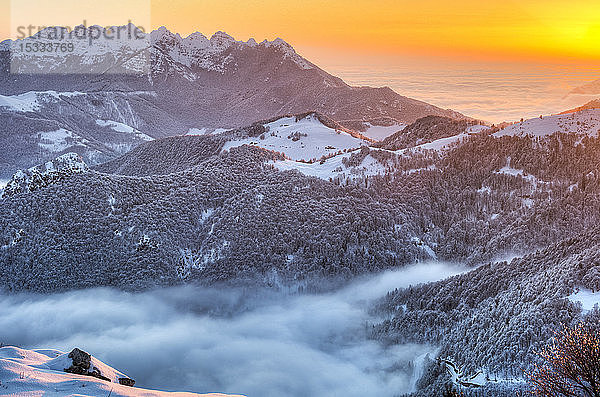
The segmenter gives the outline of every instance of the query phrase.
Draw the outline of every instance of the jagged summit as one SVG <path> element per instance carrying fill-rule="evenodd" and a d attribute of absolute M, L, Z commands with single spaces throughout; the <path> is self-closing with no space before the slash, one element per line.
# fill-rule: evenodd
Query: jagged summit
<path fill-rule="evenodd" d="M 195 32 L 185 37 L 182 36 L 178 33 L 174 33 L 164 26 L 163 26 L 149 33 L 154 42 L 160 41 L 163 37 L 176 37 L 183 43 L 191 45 L 197 45 L 200 43 L 202 49 L 207 45 L 217 46 L 225 48 L 234 44 L 236 44 L 251 47 L 261 46 L 268 47 L 273 47 L 295 51 L 291 45 L 283 39 L 279 37 L 271 41 L 265 39 L 259 43 L 253 38 L 250 38 L 246 41 L 236 40 L 234 37 L 223 31 L 217 31 L 209 38 L 201 32 Z"/>
<path fill-rule="evenodd" d="M 187 65 L 192 65 L 196 63 L 193 58 L 201 58 L 214 57 L 229 50 L 274 49 L 282 53 L 284 59 L 289 59 L 303 69 L 308 69 L 317 67 L 300 56 L 291 45 L 281 38 L 277 38 L 271 41 L 265 39 L 259 44 L 253 37 L 244 42 L 237 39 L 223 31 L 216 31 L 210 38 L 199 32 L 195 32 L 186 37 L 181 36 L 177 33 L 172 33 L 166 27 L 162 27 L 150 33 L 153 46 L 160 46 L 166 44 L 173 47 L 178 47 L 178 53 L 187 59 L 178 59 Z M 216 65 L 209 66 L 205 63 L 198 63 L 208 69 L 212 69 L 223 72 L 223 68 Z"/>
<path fill-rule="evenodd" d="M 202 33 L 196 32 L 186 37 L 187 38 L 182 39 L 182 43 L 191 48 L 198 49 L 204 49 L 211 45 L 211 41 L 205 37 Z"/>
<path fill-rule="evenodd" d="M 171 38 L 175 37 L 179 41 L 187 45 L 193 46 L 197 46 L 200 48 L 205 48 L 210 45 L 227 47 L 233 44 L 244 45 L 250 47 L 255 47 L 259 45 L 267 47 L 277 47 L 294 49 L 291 45 L 281 38 L 277 38 L 271 41 L 265 39 L 259 44 L 254 38 L 250 38 L 245 42 L 240 40 L 236 40 L 234 37 L 223 31 L 216 31 L 210 38 L 200 32 L 194 32 L 185 37 L 182 36 L 178 33 L 174 33 L 164 26 L 159 27 L 161 28 L 156 29 L 149 33 L 154 43 L 157 42 L 166 37 Z"/>
<path fill-rule="evenodd" d="M 233 38 L 233 37 L 222 31 L 218 31 L 211 36 L 210 41 L 213 46 L 223 47 L 227 47 L 237 41 Z"/>
<path fill-rule="evenodd" d="M 0 45 L 0 51 L 12 50 L 12 62 L 13 72 L 34 72 L 41 67 L 44 73 L 57 72 L 99 73 L 107 71 L 115 73 L 145 73 L 152 72 L 156 63 L 156 50 L 174 55 L 176 61 L 188 67 L 195 65 L 205 69 L 221 72 L 225 71 L 221 60 L 211 60 L 207 58 L 218 58 L 220 54 L 232 49 L 239 50 L 261 48 L 273 48 L 283 53 L 285 58 L 291 60 L 304 69 L 316 67 L 298 55 L 291 45 L 280 38 L 271 41 L 265 40 L 259 44 L 252 38 L 245 42 L 240 41 L 223 31 L 217 31 L 209 38 L 199 32 L 195 32 L 185 37 L 171 31 L 163 26 L 149 33 L 145 33 L 133 23 L 121 26 L 103 27 L 96 25 L 87 26 L 81 25 L 71 28 L 56 26 L 47 27 L 25 38 L 3 41 Z M 45 57 L 49 62 L 32 64 L 29 55 L 20 51 L 20 44 L 58 40 L 73 47 L 69 54 L 80 58 L 80 62 L 67 63 L 63 53 L 59 51 L 49 54 Z M 148 68 L 140 67 L 140 63 L 148 63 Z M 88 69 L 79 67 L 85 64 Z M 136 61 L 131 63 L 130 57 Z"/>

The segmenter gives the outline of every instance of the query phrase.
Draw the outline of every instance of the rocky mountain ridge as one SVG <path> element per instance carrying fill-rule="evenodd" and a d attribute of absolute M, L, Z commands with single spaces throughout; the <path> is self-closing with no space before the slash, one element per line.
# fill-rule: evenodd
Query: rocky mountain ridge
<path fill-rule="evenodd" d="M 7 178 L 19 168 L 28 168 L 67 152 L 78 152 L 90 164 L 97 164 L 118 156 L 149 139 L 185 134 L 192 130 L 224 130 L 240 128 L 256 122 L 286 115 L 315 111 L 343 124 L 345 120 L 351 120 L 346 128 L 355 131 L 354 126 L 364 129 L 364 122 L 402 125 L 431 114 L 461 119 L 466 117 L 456 112 L 404 97 L 387 88 L 352 87 L 321 69 L 298 54 L 291 45 L 280 39 L 258 43 L 253 40 L 241 42 L 222 32 L 216 33 L 209 39 L 198 32 L 184 38 L 163 28 L 143 35 L 141 40 L 116 41 L 99 39 L 90 42 L 74 39 L 73 50 L 66 55 L 59 52 L 42 56 L 29 54 L 15 49 L 21 45 L 51 42 L 52 27 L 35 36 L 14 42 L 4 41 L 0 49 L 0 117 L 4 122 L 0 128 L 0 178 Z M 69 38 L 60 44 L 70 44 Z"/>

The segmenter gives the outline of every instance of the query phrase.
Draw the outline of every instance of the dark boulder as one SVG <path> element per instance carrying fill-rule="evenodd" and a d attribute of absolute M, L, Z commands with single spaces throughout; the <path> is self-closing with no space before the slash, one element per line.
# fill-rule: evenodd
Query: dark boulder
<path fill-rule="evenodd" d="M 128 378 L 118 378 L 119 384 L 127 386 L 133 387 L 135 383 L 135 380 Z"/>
<path fill-rule="evenodd" d="M 91 355 L 88 353 L 77 348 L 75 348 L 69 353 L 68 357 L 72 359 L 72 364 L 69 368 L 65 368 L 64 371 L 70 373 L 81 375 L 90 376 L 107 381 L 111 382 L 110 379 L 102 375 L 100 370 L 96 367 L 91 365 Z"/>
<path fill-rule="evenodd" d="M 65 373 L 66 372 L 83 375 L 87 375 L 89 371 L 91 364 L 91 355 L 86 352 L 81 350 L 77 348 L 75 348 L 69 353 L 68 357 L 72 359 L 72 364 L 69 368 L 65 369 Z"/>

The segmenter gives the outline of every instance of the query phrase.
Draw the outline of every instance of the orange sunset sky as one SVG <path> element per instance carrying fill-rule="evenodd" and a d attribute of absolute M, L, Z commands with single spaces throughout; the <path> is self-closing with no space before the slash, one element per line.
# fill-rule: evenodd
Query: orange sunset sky
<path fill-rule="evenodd" d="M 327 58 L 373 55 L 381 57 L 390 57 L 407 55 L 453 57 L 465 59 L 497 60 L 548 59 L 560 61 L 595 62 L 600 61 L 600 0 L 535 0 L 505 1 L 457 0 L 452 1 L 434 0 L 306 0 L 299 2 L 272 0 L 209 0 L 205 1 L 163 0 L 79 1 L 0 0 L 3 9 L 0 36 L 4 38 L 14 36 L 15 19 L 49 25 L 77 25 L 85 18 L 90 24 L 111 25 L 126 23 L 130 17 L 136 24 L 149 26 L 153 29 L 163 25 L 184 36 L 198 30 L 208 36 L 219 30 L 226 31 L 238 40 L 253 37 L 259 40 L 281 37 L 295 46 L 300 53 L 315 61 Z"/>

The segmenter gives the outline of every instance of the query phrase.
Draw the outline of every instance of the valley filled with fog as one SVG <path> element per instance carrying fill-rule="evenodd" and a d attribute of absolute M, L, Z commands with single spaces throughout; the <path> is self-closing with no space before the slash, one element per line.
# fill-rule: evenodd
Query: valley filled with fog
<path fill-rule="evenodd" d="M 0 329 L 4 330 L 1 343 L 29 348 L 53 348 L 67 351 L 79 347 L 120 369 L 137 381 L 136 386 L 165 390 L 241 393 L 251 396 L 368 395 L 389 396 L 412 390 L 420 370 L 419 364 L 428 353 L 436 354 L 436 346 L 411 344 L 386 347 L 367 338 L 367 328 L 377 319 L 368 314 L 372 304 L 391 290 L 443 278 L 459 273 L 464 269 L 438 263 L 425 263 L 360 279 L 335 292 L 316 294 L 289 294 L 266 289 L 260 290 L 184 286 L 137 293 L 129 293 L 111 289 L 92 289 L 47 295 L 23 294 L 1 296 Z"/>

